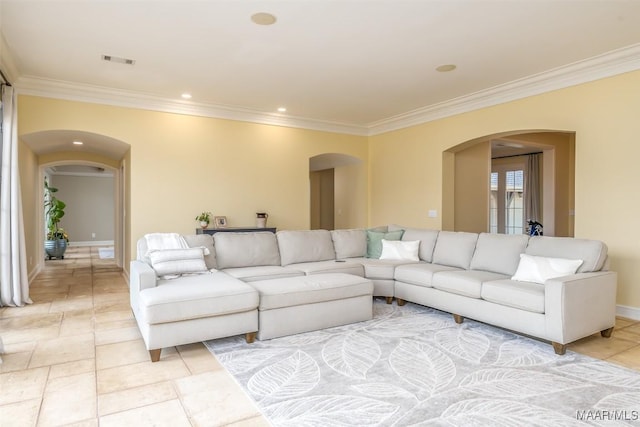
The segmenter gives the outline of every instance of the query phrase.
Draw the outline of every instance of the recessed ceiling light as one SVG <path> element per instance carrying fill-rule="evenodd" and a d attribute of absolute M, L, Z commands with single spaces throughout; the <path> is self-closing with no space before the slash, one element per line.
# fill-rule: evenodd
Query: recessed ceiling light
<path fill-rule="evenodd" d="M 83 145 L 83 142 L 81 141 L 73 141 L 73 145 L 79 145 L 77 146 Z"/>
<path fill-rule="evenodd" d="M 251 16 L 251 20 L 256 24 L 261 25 L 270 25 L 274 24 L 277 20 L 277 18 L 273 15 L 269 13 L 259 12 L 261 13 L 256 13 Z"/>
<path fill-rule="evenodd" d="M 189 93 L 185 93 L 181 94 L 181 96 L 183 99 L 191 99 L 192 97 L 193 96 Z"/>
<path fill-rule="evenodd" d="M 436 71 L 441 72 L 449 72 L 454 70 L 458 67 L 456 65 L 452 64 L 447 64 L 439 66 L 436 69 Z"/>
<path fill-rule="evenodd" d="M 284 107 L 279 107 L 278 109 L 277 107 L 277 111 L 283 113 L 287 111 L 288 110 Z"/>

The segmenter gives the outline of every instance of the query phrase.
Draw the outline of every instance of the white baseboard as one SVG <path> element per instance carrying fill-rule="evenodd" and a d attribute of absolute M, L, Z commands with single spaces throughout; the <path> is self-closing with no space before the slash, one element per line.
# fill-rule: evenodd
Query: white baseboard
<path fill-rule="evenodd" d="M 69 243 L 69 246 L 113 246 L 115 241 L 111 240 L 109 241 L 74 241 Z"/>
<path fill-rule="evenodd" d="M 640 308 L 636 307 L 625 306 L 621 305 L 617 305 L 616 311 L 616 315 L 618 316 L 627 318 L 635 320 L 640 320 Z"/>
<path fill-rule="evenodd" d="M 43 264 L 39 263 L 28 273 L 28 282 L 30 283 L 34 282 L 33 281 L 41 271 L 42 269 L 42 265 Z"/>

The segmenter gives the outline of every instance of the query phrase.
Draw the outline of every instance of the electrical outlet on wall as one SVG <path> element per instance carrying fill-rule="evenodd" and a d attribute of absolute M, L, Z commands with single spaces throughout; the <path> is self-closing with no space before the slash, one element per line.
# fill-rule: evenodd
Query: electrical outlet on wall
<path fill-rule="evenodd" d="M 432 218 L 436 218 L 437 216 L 437 210 L 433 210 L 433 209 L 428 211 L 428 217 Z"/>
<path fill-rule="evenodd" d="M 96 233 L 95 232 L 91 233 L 92 240 L 93 239 L 97 238 L 96 237 Z"/>

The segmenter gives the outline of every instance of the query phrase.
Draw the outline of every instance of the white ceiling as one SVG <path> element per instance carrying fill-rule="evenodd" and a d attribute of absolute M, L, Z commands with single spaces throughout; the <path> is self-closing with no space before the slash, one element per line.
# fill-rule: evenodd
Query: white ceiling
<path fill-rule="evenodd" d="M 626 68 L 605 70 L 610 73 L 640 68 L 640 1 L 614 0 L 501 0 L 379 0 L 280 0 L 143 1 L 91 0 L 76 1 L 0 0 L 0 27 L 5 46 L 2 64 L 10 71 L 16 87 L 24 93 L 39 94 L 161 109 L 169 103 L 182 111 L 253 120 L 319 128 L 325 127 L 364 134 L 388 122 L 501 88 L 525 87 L 546 78 L 563 77 L 564 81 L 539 89 L 546 90 L 573 83 L 558 70 L 580 71 L 603 63 L 602 57 L 626 61 Z M 256 12 L 270 12 L 278 18 L 273 26 L 258 26 L 249 19 Z M 100 57 L 104 54 L 136 60 L 134 66 L 105 62 Z M 438 73 L 434 68 L 445 63 L 458 65 L 454 72 Z M 190 102 L 179 99 L 184 91 L 194 95 Z M 275 110 L 282 105 L 288 109 L 283 115 Z"/>

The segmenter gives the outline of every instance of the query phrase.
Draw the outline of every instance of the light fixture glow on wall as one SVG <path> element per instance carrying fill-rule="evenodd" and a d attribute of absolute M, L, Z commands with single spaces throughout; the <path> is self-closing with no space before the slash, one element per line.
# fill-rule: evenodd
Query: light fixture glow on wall
<path fill-rule="evenodd" d="M 81 141 L 73 141 L 73 145 L 75 145 L 79 146 L 83 145 L 83 142 Z"/>
<path fill-rule="evenodd" d="M 181 96 L 183 99 L 191 99 L 192 97 L 193 96 L 189 93 L 182 93 Z"/>
<path fill-rule="evenodd" d="M 288 110 L 284 107 L 279 107 L 278 109 L 277 107 L 277 111 L 283 113 L 287 111 Z"/>

